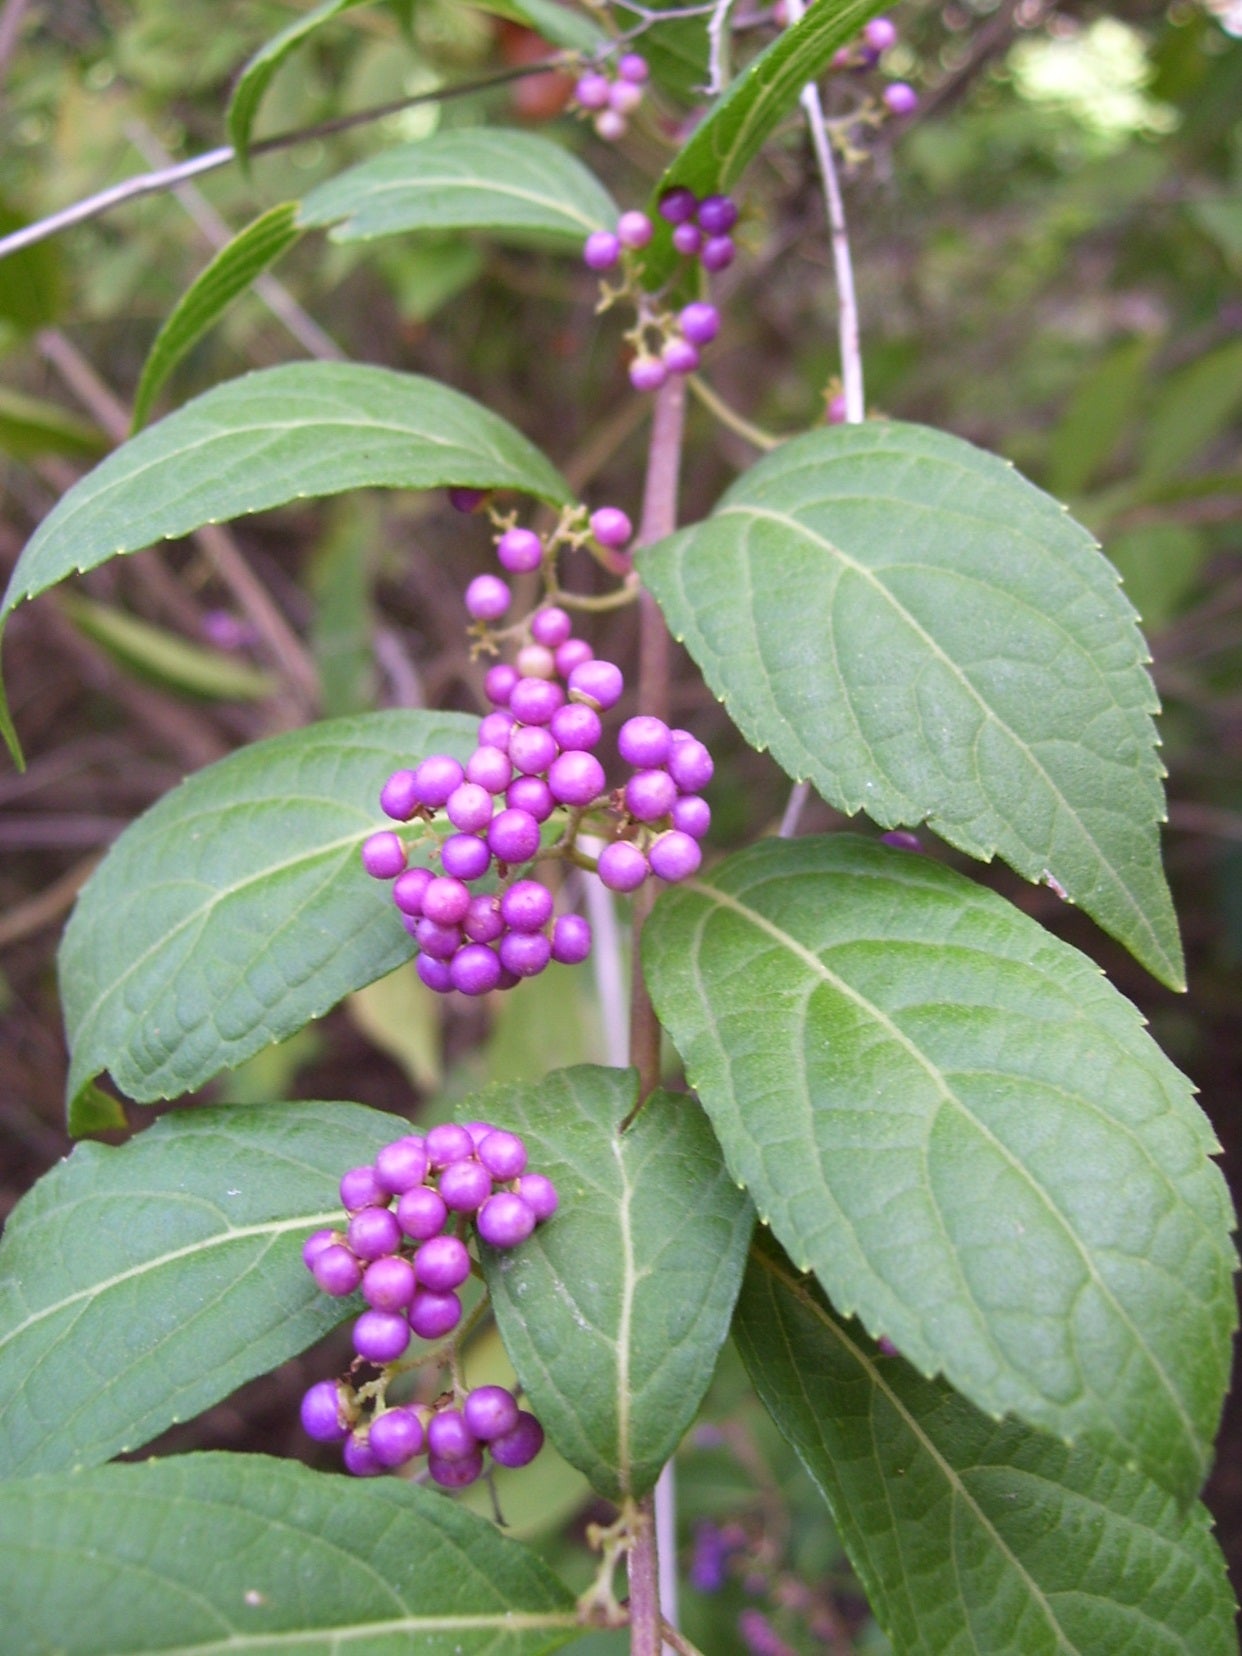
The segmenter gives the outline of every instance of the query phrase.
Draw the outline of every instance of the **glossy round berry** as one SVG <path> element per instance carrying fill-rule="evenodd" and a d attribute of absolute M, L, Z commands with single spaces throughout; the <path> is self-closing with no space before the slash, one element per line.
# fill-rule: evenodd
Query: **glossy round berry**
<path fill-rule="evenodd" d="M 491 1177 L 478 1161 L 470 1158 L 451 1163 L 442 1171 L 438 1186 L 439 1192 L 450 1211 L 466 1213 L 474 1212 L 491 1193 Z M 433 1287 L 438 1285 L 420 1277 L 426 1286 Z M 499 978 L 499 961 L 497 960 L 496 982 Z"/>
<path fill-rule="evenodd" d="M 687 878 L 696 873 L 702 861 L 702 851 L 696 839 L 678 829 L 672 829 L 658 837 L 649 848 L 648 856 L 652 872 L 667 882 L 674 883 Z"/>
<path fill-rule="evenodd" d="M 404 1234 L 416 1241 L 424 1241 L 440 1233 L 447 1221 L 449 1211 L 438 1192 L 426 1186 L 421 1186 L 404 1193 L 397 1203 L 396 1216 Z"/>
<path fill-rule="evenodd" d="M 467 784 L 473 784 L 483 788 L 491 795 L 502 793 L 512 777 L 512 766 L 507 755 L 497 748 L 483 745 L 476 750 L 467 763 L 466 772 Z"/>
<path fill-rule="evenodd" d="M 432 870 L 417 867 L 408 870 L 399 876 L 393 886 L 393 901 L 402 914 L 416 919 L 422 916 L 422 898 L 433 877 Z"/>
<path fill-rule="evenodd" d="M 667 769 L 682 792 L 699 793 L 710 781 L 714 772 L 714 765 L 710 753 L 704 745 L 693 738 L 674 743 L 667 762 Z"/>
<path fill-rule="evenodd" d="M 677 225 L 691 220 L 697 211 L 698 200 L 693 191 L 684 186 L 674 186 L 662 195 L 659 202 L 658 210 L 662 218 L 670 224 Z"/>
<path fill-rule="evenodd" d="M 556 671 L 562 678 L 567 679 L 575 667 L 593 658 L 593 649 L 585 639 L 571 638 L 556 650 L 554 661 Z"/>
<path fill-rule="evenodd" d="M 679 374 L 691 374 L 699 368 L 699 353 L 697 347 L 684 338 L 672 338 L 665 343 L 661 351 L 661 360 L 670 373 Z"/>
<path fill-rule="evenodd" d="M 541 644 L 531 643 L 524 646 L 519 650 L 516 663 L 521 676 L 533 678 L 550 679 L 556 677 L 555 656 L 551 649 Z"/>
<path fill-rule="evenodd" d="M 873 50 L 881 53 L 891 48 L 896 42 L 898 35 L 895 25 L 886 17 L 880 16 L 869 20 L 864 26 L 863 35 L 866 42 Z"/>
<path fill-rule="evenodd" d="M 361 854 L 364 870 L 373 877 L 382 880 L 393 879 L 405 870 L 407 858 L 404 844 L 396 833 L 389 831 L 381 831 L 368 837 L 362 845 Z"/>
<path fill-rule="evenodd" d="M 494 817 L 488 831 L 487 842 L 494 856 L 503 863 L 511 865 L 531 860 L 539 848 L 539 824 L 533 815 L 526 810 L 509 807 Z"/>
<path fill-rule="evenodd" d="M 522 726 L 514 731 L 510 740 L 509 755 L 516 770 L 523 774 L 538 775 L 546 772 L 559 753 L 559 748 L 549 731 L 541 726 Z"/>
<path fill-rule="evenodd" d="M 637 250 L 647 245 L 651 240 L 653 233 L 653 226 L 646 214 L 638 210 L 624 212 L 618 221 L 616 234 L 623 247 Z"/>
<path fill-rule="evenodd" d="M 337 1232 L 326 1228 L 315 1231 L 303 1244 L 301 1252 L 302 1259 L 308 1270 L 312 1269 L 315 1258 L 328 1248 L 340 1244 L 341 1238 Z"/>
<path fill-rule="evenodd" d="M 399 1195 L 421 1184 L 426 1174 L 428 1163 L 425 1141 L 421 1136 L 408 1135 L 380 1149 L 374 1163 L 378 1183 L 383 1190 Z"/>
<path fill-rule="evenodd" d="M 596 746 L 602 734 L 602 726 L 598 714 L 591 708 L 581 703 L 570 703 L 558 709 L 550 722 L 550 731 L 562 751 L 563 756 L 575 751 L 587 751 Z"/>
<path fill-rule="evenodd" d="M 672 243 L 677 252 L 688 258 L 698 254 L 703 244 L 703 235 L 698 226 L 691 222 L 684 222 L 676 225 L 672 234 Z"/>
<path fill-rule="evenodd" d="M 395 772 L 389 777 L 381 790 L 379 803 L 387 816 L 403 822 L 410 819 L 421 802 L 415 772 L 407 768 Z"/>
<path fill-rule="evenodd" d="M 495 941 L 503 932 L 504 924 L 500 914 L 498 898 L 490 894 L 481 894 L 473 898 L 462 925 L 463 933 L 474 942 L 484 944 Z"/>
<path fill-rule="evenodd" d="M 432 879 L 426 887 L 423 897 L 423 914 L 428 920 L 444 926 L 455 926 L 463 920 L 469 907 L 471 895 L 466 885 L 457 878 L 449 876 L 439 876 Z"/>
<path fill-rule="evenodd" d="M 496 707 L 505 707 L 514 684 L 517 682 L 519 675 L 515 667 L 506 663 L 497 663 L 490 668 L 485 676 L 484 689 L 489 701 Z"/>
<path fill-rule="evenodd" d="M 360 1209 L 350 1220 L 347 1237 L 348 1247 L 360 1261 L 373 1261 L 396 1251 L 401 1241 L 400 1227 L 395 1215 L 384 1206 Z"/>
<path fill-rule="evenodd" d="M 611 85 L 609 96 L 609 109 L 626 117 L 636 111 L 643 99 L 642 87 L 632 82 L 620 80 Z"/>
<path fill-rule="evenodd" d="M 438 993 L 448 993 L 453 987 L 450 969 L 447 960 L 439 959 L 420 952 L 415 962 L 416 972 L 421 982 L 428 988 Z"/>
<path fill-rule="evenodd" d="M 530 1206 L 515 1193 L 500 1191 L 490 1197 L 480 1210 L 476 1222 L 479 1236 L 491 1246 L 501 1249 L 514 1248 L 527 1238 L 535 1228 L 536 1217 Z"/>
<path fill-rule="evenodd" d="M 439 1235 L 423 1243 L 416 1253 L 415 1268 L 419 1283 L 424 1288 L 443 1293 L 457 1287 L 466 1280 L 470 1273 L 470 1258 L 464 1243 L 454 1235 Z M 472 1166 L 482 1172 L 474 1162 L 450 1163 L 450 1168 Z M 490 1179 L 485 1175 L 490 1188 Z"/>
<path fill-rule="evenodd" d="M 529 528 L 513 527 L 504 532 L 497 543 L 497 555 L 502 566 L 511 573 L 529 573 L 539 568 L 542 562 L 544 549 L 540 537 Z"/>
<path fill-rule="evenodd" d="M 345 1245 L 338 1244 L 328 1247 L 317 1254 L 310 1267 L 312 1276 L 321 1290 L 334 1297 L 343 1297 L 355 1291 L 361 1282 L 363 1267 Z"/>
<path fill-rule="evenodd" d="M 706 198 L 701 202 L 697 210 L 698 224 L 709 237 L 714 237 L 727 234 L 738 220 L 738 210 L 735 204 L 727 195 L 714 195 Z"/>
<path fill-rule="evenodd" d="M 673 805 L 671 813 L 672 826 L 698 839 L 702 839 L 709 830 L 711 821 L 711 810 L 706 800 L 697 795 L 687 794 L 679 797 Z"/>
<path fill-rule="evenodd" d="M 591 532 L 600 545 L 613 550 L 620 550 L 628 544 L 633 534 L 632 523 L 627 514 L 619 508 L 606 506 L 597 509 L 590 516 Z"/>
<path fill-rule="evenodd" d="M 462 782 L 464 775 L 463 767 L 457 760 L 448 756 L 436 755 L 423 760 L 414 772 L 419 795 L 423 804 L 431 808 L 438 808 L 444 805 L 452 791 Z"/>
<path fill-rule="evenodd" d="M 552 680 L 544 678 L 520 678 L 515 686 L 510 699 L 510 709 L 522 724 L 529 725 L 546 725 L 560 706 L 564 704 L 565 694 L 560 684 Z M 509 758 L 513 758 L 513 738 L 511 738 Z"/>
<path fill-rule="evenodd" d="M 494 1129 L 482 1138 L 476 1147 L 476 1153 L 479 1161 L 496 1180 L 507 1181 L 517 1178 L 525 1169 L 527 1156 L 525 1144 L 519 1135 L 504 1130 Z"/>
<path fill-rule="evenodd" d="M 490 622 L 498 620 L 505 614 L 511 600 L 510 591 L 506 583 L 494 575 L 484 574 L 474 578 L 467 587 L 464 601 L 468 613 L 473 619 Z"/>
<path fill-rule="evenodd" d="M 572 751 L 560 755 L 548 769 L 547 784 L 553 796 L 558 802 L 573 807 L 587 806 L 605 790 L 606 780 L 602 765 L 590 752 Z"/>
<path fill-rule="evenodd" d="M 566 611 L 558 606 L 545 606 L 536 612 L 530 623 L 531 635 L 535 642 L 553 651 L 568 640 L 572 631 L 572 619 Z"/>
<path fill-rule="evenodd" d="M 651 715 L 639 715 L 625 721 L 618 732 L 617 746 L 619 754 L 627 763 L 647 769 L 664 765 L 673 744 L 669 728 L 663 720 Z"/>
<path fill-rule="evenodd" d="M 598 135 L 606 141 L 614 142 L 623 137 L 628 128 L 628 123 L 624 115 L 619 111 L 610 107 L 597 114 L 593 124 Z"/>
<path fill-rule="evenodd" d="M 493 801 L 486 789 L 474 783 L 464 782 L 453 791 L 446 803 L 446 814 L 455 827 L 466 833 L 473 833 L 483 829 L 492 821 Z"/>
<path fill-rule="evenodd" d="M 364 1298 L 373 1309 L 388 1312 L 403 1312 L 408 1308 L 416 1286 L 415 1271 L 409 1260 L 394 1254 L 377 1259 L 367 1266 L 361 1285 Z"/>
<path fill-rule="evenodd" d="M 517 1182 L 516 1192 L 536 1216 L 536 1222 L 542 1222 L 550 1218 L 556 1211 L 559 1199 L 555 1186 L 547 1176 L 537 1173 L 524 1173 Z"/>
<path fill-rule="evenodd" d="M 388 1200 L 388 1196 L 381 1186 L 374 1165 L 367 1165 L 346 1171 L 339 1182 L 339 1194 L 343 1207 L 350 1213 L 369 1206 L 384 1206 Z"/>
<path fill-rule="evenodd" d="M 341 1442 L 348 1436 L 349 1428 L 338 1383 L 334 1380 L 324 1380 L 312 1385 L 301 1399 L 300 1419 L 304 1431 L 314 1440 L 327 1443 Z"/>
<path fill-rule="evenodd" d="M 619 700 L 624 688 L 624 680 L 621 671 L 615 664 L 599 658 L 595 658 L 576 667 L 570 675 L 568 682 L 570 699 L 590 706 L 596 711 L 606 711 Z"/>
<path fill-rule="evenodd" d="M 670 774 L 662 769 L 638 771 L 626 784 L 624 795 L 625 805 L 631 816 L 642 822 L 655 822 L 669 813 L 677 797 L 677 786 Z"/>
<path fill-rule="evenodd" d="M 621 80 L 641 85 L 647 81 L 650 71 L 647 60 L 638 53 L 625 53 L 618 61 L 616 67 L 617 75 Z"/>
<path fill-rule="evenodd" d="M 428 1469 L 430 1477 L 438 1486 L 448 1489 L 468 1488 L 482 1476 L 484 1468 L 483 1451 L 477 1448 L 471 1455 L 460 1459 L 448 1460 L 436 1455 L 428 1455 Z"/>
<path fill-rule="evenodd" d="M 403 1315 L 370 1309 L 360 1315 L 353 1327 L 353 1343 L 358 1355 L 371 1362 L 381 1365 L 398 1360 L 407 1348 L 411 1330 Z"/>
<path fill-rule="evenodd" d="M 451 487 L 447 490 L 449 502 L 453 509 L 464 514 L 473 514 L 487 499 L 488 491 L 469 487 Z"/>
<path fill-rule="evenodd" d="M 617 235 L 604 231 L 596 231 L 588 235 L 583 250 L 583 260 L 589 269 L 600 272 L 612 269 L 620 260 L 621 244 Z"/>
<path fill-rule="evenodd" d="M 429 1453 L 445 1461 L 458 1461 L 466 1459 L 478 1451 L 478 1440 L 468 1427 L 461 1410 L 446 1408 L 437 1412 L 428 1423 L 426 1436 Z"/>
<path fill-rule="evenodd" d="M 453 987 L 460 992 L 473 997 L 485 995 L 498 986 L 501 968 L 498 956 L 482 941 L 477 940 L 462 946 L 450 962 L 449 966 Z"/>
<path fill-rule="evenodd" d="M 571 965 L 579 964 L 588 957 L 591 945 L 591 927 L 585 918 L 575 915 L 565 915 L 557 918 L 553 928 L 551 958 L 559 963 Z"/>
<path fill-rule="evenodd" d="M 894 829 L 881 834 L 880 839 L 882 843 L 905 851 L 918 852 L 922 851 L 922 843 L 917 835 L 908 830 L 900 829 Z"/>
<path fill-rule="evenodd" d="M 394 1468 L 405 1464 L 423 1452 L 425 1438 L 422 1425 L 417 1416 L 409 1409 L 396 1407 L 376 1416 L 369 1429 L 368 1444 L 375 1459 L 385 1468 Z"/>
<path fill-rule="evenodd" d="M 436 1124 L 427 1132 L 426 1143 L 429 1162 L 433 1169 L 443 1168 L 452 1162 L 468 1158 L 473 1154 L 473 1139 L 466 1128 L 457 1123 L 450 1122 Z"/>
<path fill-rule="evenodd" d="M 616 841 L 604 848 L 598 857 L 597 871 L 600 879 L 607 888 L 616 892 L 627 893 L 635 890 L 643 883 L 649 871 L 646 857 L 638 847 L 627 841 Z"/>
<path fill-rule="evenodd" d="M 386 1469 L 372 1451 L 367 1440 L 351 1432 L 345 1442 L 343 1450 L 343 1461 L 346 1469 L 352 1476 L 369 1477 L 381 1476 Z"/>
<path fill-rule="evenodd" d="M 449 962 L 462 943 L 462 935 L 459 927 L 442 925 L 423 917 L 415 923 L 414 935 L 423 956 L 441 962 Z"/>
<path fill-rule="evenodd" d="M 885 88 L 882 95 L 885 105 L 892 114 L 902 117 L 912 114 L 918 107 L 918 95 L 914 88 L 903 82 L 894 82 Z"/>
<path fill-rule="evenodd" d="M 461 1320 L 461 1303 L 455 1291 L 440 1292 L 419 1288 L 415 1293 L 409 1312 L 409 1326 L 421 1339 L 439 1339 L 451 1332 Z"/>
<path fill-rule="evenodd" d="M 542 929 L 551 917 L 553 909 L 553 894 L 539 881 L 527 879 L 516 882 L 506 890 L 501 899 L 501 914 L 507 926 L 518 931 L 537 931 Z"/>
<path fill-rule="evenodd" d="M 651 392 L 660 389 L 666 382 L 668 371 L 663 362 L 657 357 L 637 357 L 629 367 L 629 379 L 634 389 L 641 392 Z"/>
<path fill-rule="evenodd" d="M 510 1468 L 518 1468 L 528 1464 L 539 1454 L 544 1442 L 543 1428 L 535 1416 L 525 1411 L 521 1411 L 516 1424 L 509 1432 L 491 1440 L 489 1447 L 493 1459 L 497 1464 Z"/>
<path fill-rule="evenodd" d="M 477 739 L 480 746 L 494 747 L 503 752 L 507 752 L 510 738 L 516 723 L 514 716 L 506 709 L 498 709 L 480 720 Z"/>
<path fill-rule="evenodd" d="M 517 1401 L 507 1389 L 496 1385 L 476 1387 L 465 1399 L 461 1410 L 465 1424 L 476 1440 L 485 1443 L 514 1429 L 518 1422 L 519 1412 Z"/>
<path fill-rule="evenodd" d="M 510 931 L 499 943 L 499 954 L 502 965 L 520 978 L 536 976 L 545 969 L 551 958 L 551 940 L 542 932 Z"/>
<path fill-rule="evenodd" d="M 611 83 L 607 77 L 597 72 L 590 72 L 580 77 L 574 88 L 574 99 L 582 109 L 597 110 L 607 107 Z"/>
<path fill-rule="evenodd" d="M 480 877 L 490 865 L 490 854 L 485 841 L 469 834 L 455 834 L 445 840 L 441 849 L 441 862 L 445 872 L 463 880 L 472 880 Z"/>
<path fill-rule="evenodd" d="M 693 344 L 701 346 L 709 343 L 716 338 L 720 327 L 720 315 L 716 306 L 706 302 L 695 301 L 685 306 L 679 314 L 678 320 L 683 336 Z"/>
<path fill-rule="evenodd" d="M 700 253 L 700 259 L 704 269 L 713 273 L 726 269 L 733 261 L 736 251 L 735 244 L 729 235 L 710 236 L 704 243 Z"/>
<path fill-rule="evenodd" d="M 533 776 L 520 776 L 513 781 L 505 795 L 506 805 L 529 815 L 538 823 L 546 821 L 555 808 L 556 802 L 547 783 L 541 778 Z"/>
<path fill-rule="evenodd" d="M 476 1151 L 483 1138 L 493 1131 L 491 1124 L 483 1121 L 471 1121 L 463 1124 L 470 1135 Z"/>

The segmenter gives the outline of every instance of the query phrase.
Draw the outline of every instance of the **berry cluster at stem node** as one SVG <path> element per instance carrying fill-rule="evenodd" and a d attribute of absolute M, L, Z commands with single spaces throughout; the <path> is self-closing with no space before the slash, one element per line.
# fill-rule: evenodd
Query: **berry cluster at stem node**
<path fill-rule="evenodd" d="M 646 59 L 636 52 L 626 52 L 612 65 L 604 65 L 584 71 L 574 86 L 573 101 L 579 111 L 591 119 L 597 135 L 612 143 L 623 137 L 628 129 L 629 118 L 641 104 L 650 72 Z"/>
<path fill-rule="evenodd" d="M 367 1305 L 352 1327 L 356 1360 L 343 1378 L 316 1382 L 302 1398 L 301 1421 L 308 1435 L 320 1442 L 342 1443 L 346 1470 L 363 1477 L 398 1468 L 426 1452 L 431 1479 L 445 1487 L 465 1487 L 483 1474 L 485 1448 L 497 1464 L 518 1467 L 533 1459 L 544 1439 L 541 1426 L 504 1388 L 488 1386 L 467 1392 L 457 1384 L 429 1407 L 385 1406 L 386 1393 L 413 1336 L 430 1341 L 452 1336 L 463 1318 L 458 1290 L 475 1268 L 469 1246 L 471 1233 L 496 1250 L 516 1247 L 555 1212 L 559 1200 L 551 1180 L 527 1168 L 527 1150 L 520 1136 L 483 1122 L 435 1125 L 425 1136 L 411 1133 L 382 1148 L 372 1163 L 345 1172 L 339 1189 L 347 1220 L 342 1230 L 316 1230 L 303 1245 L 303 1260 L 320 1289 L 338 1298 L 360 1290 Z M 359 1369 L 378 1368 L 379 1379 L 365 1380 Z"/>

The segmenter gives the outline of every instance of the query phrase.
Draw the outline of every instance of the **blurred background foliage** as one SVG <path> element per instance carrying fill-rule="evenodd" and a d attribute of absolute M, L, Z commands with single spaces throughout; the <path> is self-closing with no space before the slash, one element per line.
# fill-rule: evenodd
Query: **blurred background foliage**
<path fill-rule="evenodd" d="M 1049 892 L 971 868 L 1100 960 L 1203 1090 L 1236 1192 L 1242 1182 L 1237 1080 L 1242 1073 L 1242 773 L 1242 17 L 1235 1 L 913 0 L 893 12 L 902 35 L 883 67 L 920 90 L 913 121 L 869 129 L 852 117 L 877 82 L 846 72 L 827 83 L 828 109 L 857 153 L 845 170 L 871 413 L 939 425 L 1009 457 L 1098 534 L 1144 619 L 1154 658 L 1170 793 L 1167 857 L 1190 957 L 1190 997 L 1168 995 Z M 431 498 L 381 495 L 309 504 L 106 566 L 15 616 L 5 666 L 30 769 L 0 771 L 0 1216 L 67 1144 L 60 1125 L 65 1060 L 55 988 L 54 941 L 77 888 L 115 833 L 190 769 L 294 722 L 383 704 L 479 706 L 479 673 L 462 654 L 458 592 L 487 556 L 487 533 Z M 161 322 L 215 250 L 259 213 L 384 147 L 451 125 L 506 122 L 545 127 L 578 151 L 625 205 L 638 204 L 689 128 L 706 65 L 702 21 L 680 18 L 645 36 L 659 86 L 623 143 L 609 148 L 564 110 L 566 78 L 536 77 L 400 112 L 204 175 L 189 191 L 148 195 L 0 262 L 0 563 L 6 570 L 58 495 L 123 433 L 146 353 Z M 437 376 L 489 403 L 542 444 L 588 498 L 636 508 L 646 410 L 626 389 L 618 328 L 594 315 L 595 282 L 571 262 L 457 235 L 340 245 L 313 233 L 286 255 L 264 294 L 247 293 L 180 365 L 162 392 L 161 412 L 248 368 L 333 352 Z M 254 50 L 310 7 L 306 0 L 9 0 L 0 6 L 0 234 L 144 170 L 221 145 L 229 86 Z M 682 1457 L 684 1566 L 719 1576 L 710 1591 L 688 1590 L 687 1630 L 710 1651 L 880 1651 L 812 1491 L 725 1363 L 711 1419 Z M 728 325 L 705 370 L 733 425 L 694 408 L 683 508 L 697 517 L 755 453 L 743 422 L 783 435 L 821 420 L 836 384 L 835 303 L 821 197 L 804 130 L 792 120 L 742 183 L 741 258 L 720 283 Z M 493 1017 L 475 1007 L 434 1013 L 411 976 L 399 974 L 215 1086 L 214 1097 L 341 1096 L 424 1116 L 491 1077 L 604 1055 L 588 980 Z M 483 0 L 396 0 L 356 7 L 309 37 L 275 76 L 259 114 L 259 137 L 469 82 L 546 55 L 544 43 Z M 720 752 L 713 838 L 722 847 L 771 828 L 786 790 L 771 762 L 744 749 L 690 672 L 682 673 L 675 710 Z M 290 1425 L 297 1363 L 164 1443 L 303 1449 Z M 1229 1415 L 1209 1496 L 1242 1586 L 1242 1410 Z M 581 1491 L 567 1472 L 517 1524 L 560 1555 L 582 1533 Z M 773 37 L 770 10 L 740 4 L 735 62 Z M 625 652 L 632 619 L 618 616 L 604 646 Z"/>

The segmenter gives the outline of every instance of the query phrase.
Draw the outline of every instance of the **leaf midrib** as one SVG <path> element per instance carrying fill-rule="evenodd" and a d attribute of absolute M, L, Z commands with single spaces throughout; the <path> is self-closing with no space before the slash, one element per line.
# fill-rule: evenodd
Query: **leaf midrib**
<path fill-rule="evenodd" d="M 531 188 L 521 188 L 508 182 L 493 183 L 468 175 L 459 177 L 449 174 L 441 176 L 420 174 L 415 178 L 385 180 L 366 187 L 353 207 L 343 211 L 337 223 L 338 228 L 348 225 L 359 216 L 361 209 L 373 206 L 378 198 L 390 193 L 403 192 L 420 192 L 426 188 L 451 188 L 457 192 L 474 191 L 494 197 L 499 195 L 552 211 L 560 218 L 589 229 L 594 228 L 596 221 L 554 197 L 542 195 Z"/>

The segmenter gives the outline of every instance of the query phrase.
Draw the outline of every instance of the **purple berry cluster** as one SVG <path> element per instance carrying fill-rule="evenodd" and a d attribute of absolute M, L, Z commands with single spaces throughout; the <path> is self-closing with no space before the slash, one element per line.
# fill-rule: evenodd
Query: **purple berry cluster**
<path fill-rule="evenodd" d="M 603 139 L 614 143 L 628 131 L 628 120 L 641 103 L 650 72 L 647 60 L 638 53 L 628 52 L 617 60 L 614 72 L 610 75 L 606 66 L 590 69 L 579 78 L 574 87 L 573 100 L 579 110 L 592 117 L 595 131 Z"/>
<path fill-rule="evenodd" d="M 624 814 L 622 835 L 604 848 L 598 859 L 597 871 L 602 882 L 615 892 L 633 892 L 651 873 L 670 884 L 690 878 L 699 868 L 702 854 L 699 843 L 710 827 L 711 811 L 701 792 L 711 780 L 714 767 L 709 750 L 687 731 L 669 728 L 661 719 L 641 714 L 625 722 L 618 735 L 618 753 L 634 770 L 619 794 Z"/>
<path fill-rule="evenodd" d="M 339 1186 L 348 1221 L 344 1230 L 318 1230 L 303 1244 L 303 1259 L 319 1288 L 338 1298 L 360 1290 L 367 1306 L 354 1323 L 353 1342 L 358 1361 L 381 1369 L 381 1384 L 352 1385 L 350 1378 L 318 1382 L 304 1395 L 301 1411 L 302 1427 L 317 1441 L 343 1443 L 346 1470 L 363 1477 L 400 1467 L 426 1451 L 431 1479 L 448 1488 L 464 1487 L 482 1475 L 484 1447 L 497 1464 L 517 1467 L 533 1459 L 544 1439 L 541 1427 L 503 1388 L 488 1386 L 425 1408 L 383 1407 L 383 1394 L 413 1335 L 425 1340 L 440 1340 L 456 1331 L 463 1315 L 458 1290 L 473 1270 L 467 1239 L 471 1225 L 483 1243 L 502 1250 L 517 1246 L 557 1209 L 557 1192 L 548 1177 L 527 1170 L 527 1151 L 520 1136 L 484 1123 L 436 1125 L 425 1136 L 409 1134 L 382 1148 L 373 1163 L 347 1171 Z"/>
<path fill-rule="evenodd" d="M 831 66 L 836 71 L 868 72 L 876 67 L 885 52 L 895 45 L 898 39 L 898 30 L 889 18 L 881 16 L 868 20 L 856 41 L 838 50 L 832 59 Z M 891 115 L 902 117 L 910 115 L 917 109 L 919 100 L 915 89 L 903 81 L 891 81 L 880 94 L 884 109 Z"/>

